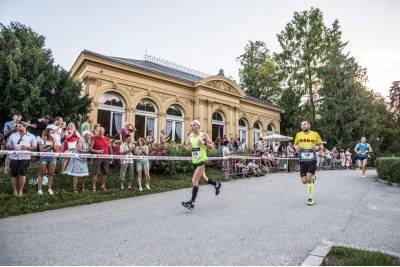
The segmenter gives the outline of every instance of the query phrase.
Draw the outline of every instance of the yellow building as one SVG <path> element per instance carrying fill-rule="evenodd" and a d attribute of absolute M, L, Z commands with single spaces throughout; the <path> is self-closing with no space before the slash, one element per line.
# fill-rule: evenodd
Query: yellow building
<path fill-rule="evenodd" d="M 161 130 L 166 128 L 168 136 L 177 143 L 184 143 L 185 136 L 191 131 L 190 122 L 197 118 L 201 123 L 201 128 L 215 141 L 224 135 L 229 139 L 232 137 L 244 139 L 249 146 L 253 145 L 255 140 L 272 132 L 279 133 L 281 108 L 245 94 L 243 90 L 233 81 L 222 75 L 209 76 L 178 65 L 148 56 L 143 60 L 137 60 L 107 56 L 85 50 L 80 55 L 71 69 L 71 74 L 74 79 L 84 81 L 84 88 L 83 93 L 88 93 L 94 100 L 92 109 L 93 123 L 100 123 L 106 130 L 107 134 L 116 135 L 127 120 L 137 127 L 136 137 L 145 137 L 149 130 L 153 130 L 157 141 Z"/>

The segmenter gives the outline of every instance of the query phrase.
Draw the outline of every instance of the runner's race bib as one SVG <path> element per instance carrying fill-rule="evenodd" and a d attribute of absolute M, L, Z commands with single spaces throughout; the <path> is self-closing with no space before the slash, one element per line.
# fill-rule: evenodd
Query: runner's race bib
<path fill-rule="evenodd" d="M 316 160 L 316 156 L 315 152 L 311 149 L 302 149 L 300 153 L 299 154 L 299 162 L 315 162 Z"/>
<path fill-rule="evenodd" d="M 199 159 L 201 154 L 200 149 L 201 148 L 193 148 L 192 151 L 192 158 L 195 159 Z"/>

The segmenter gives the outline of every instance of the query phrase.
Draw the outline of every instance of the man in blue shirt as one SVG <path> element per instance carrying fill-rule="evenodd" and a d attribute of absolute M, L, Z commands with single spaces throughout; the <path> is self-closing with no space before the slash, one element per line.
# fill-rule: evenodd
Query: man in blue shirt
<path fill-rule="evenodd" d="M 359 168 L 361 172 L 362 178 L 365 178 L 366 164 L 367 166 L 368 157 L 368 153 L 372 152 L 372 148 L 371 148 L 370 144 L 366 143 L 366 138 L 363 136 L 360 143 L 358 143 L 354 149 L 354 150 L 357 154 L 357 159 Z"/>

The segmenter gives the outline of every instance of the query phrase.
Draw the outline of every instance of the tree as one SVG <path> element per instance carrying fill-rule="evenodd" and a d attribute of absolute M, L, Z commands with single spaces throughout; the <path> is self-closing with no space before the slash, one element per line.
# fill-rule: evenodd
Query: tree
<path fill-rule="evenodd" d="M 271 56 L 269 51 L 264 42 L 260 41 L 253 42 L 251 41 L 245 46 L 245 53 L 238 57 L 237 59 L 240 63 L 242 67 L 239 71 L 240 84 L 246 93 L 265 101 L 275 103 L 280 95 L 280 90 L 276 62 Z"/>
<path fill-rule="evenodd" d="M 12 112 L 19 111 L 23 114 L 24 119 L 28 119 L 41 116 L 41 115 L 60 116 L 72 121 L 77 121 L 80 115 L 84 115 L 90 111 L 92 99 L 87 95 L 81 96 L 82 86 L 71 78 L 68 72 L 59 66 L 55 66 L 51 50 L 45 48 L 45 37 L 36 33 L 32 29 L 17 22 L 11 22 L 9 27 L 0 24 L 0 118 L 2 122 L 9 120 Z"/>
<path fill-rule="evenodd" d="M 311 123 L 315 123 L 316 119 L 315 95 L 319 88 L 320 82 L 317 76 L 318 71 L 322 64 L 322 57 L 326 50 L 326 35 L 327 29 L 324 24 L 322 12 L 318 9 L 311 8 L 311 11 L 304 11 L 300 13 L 295 12 L 293 20 L 287 24 L 284 31 L 277 35 L 281 47 L 283 51 L 276 55 L 277 62 L 287 88 L 291 88 L 291 90 L 296 90 L 301 95 L 307 98 L 301 103 L 308 103 Z"/>
<path fill-rule="evenodd" d="M 389 92 L 389 104 L 390 108 L 396 115 L 396 120 L 398 125 L 400 125 L 400 81 L 394 81 L 391 86 Z"/>

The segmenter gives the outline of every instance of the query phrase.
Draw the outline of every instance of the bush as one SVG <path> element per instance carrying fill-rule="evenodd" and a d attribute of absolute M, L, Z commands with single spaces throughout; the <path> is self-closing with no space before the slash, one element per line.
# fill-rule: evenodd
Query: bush
<path fill-rule="evenodd" d="M 156 160 L 151 162 L 151 167 L 150 172 L 160 174 L 175 174 L 179 172 L 189 172 L 193 170 L 192 162 L 187 160 L 182 161 L 172 160 Z M 165 146 L 153 146 L 150 150 L 148 155 L 155 156 L 191 156 L 191 152 L 186 150 L 184 146 L 179 144 L 168 144 Z"/>
<path fill-rule="evenodd" d="M 375 164 L 379 178 L 386 181 L 396 183 L 400 183 L 400 175 L 399 171 L 400 167 L 400 157 L 381 157 L 381 158 L 376 159 Z"/>

